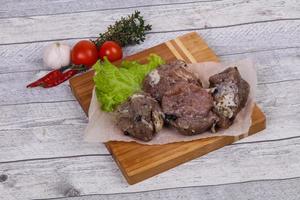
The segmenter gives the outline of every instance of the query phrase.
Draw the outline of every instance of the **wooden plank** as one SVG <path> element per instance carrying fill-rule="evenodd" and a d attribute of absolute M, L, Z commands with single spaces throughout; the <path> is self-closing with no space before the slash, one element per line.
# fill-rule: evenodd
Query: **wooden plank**
<path fill-rule="evenodd" d="M 77 197 L 76 200 L 96 200 L 103 199 L 116 200 L 123 199 L 121 200 L 142 199 L 162 199 L 185 200 L 187 199 L 192 200 L 196 200 L 200 197 L 205 197 L 205 199 L 216 200 L 236 199 L 243 200 L 255 199 L 256 200 L 267 200 L 265 199 L 280 200 L 284 199 L 287 200 L 298 200 L 300 197 L 299 190 L 300 192 L 300 178 L 287 179 L 277 180 L 273 180 L 253 181 L 241 183 L 233 184 L 229 184 L 209 186 L 187 187 L 183 186 L 179 188 L 161 189 L 143 192 L 122 193 L 116 194 L 102 194 L 96 195 L 96 194 L 85 196 Z M 71 200 L 75 198 L 64 198 L 64 200 Z"/>
<path fill-rule="evenodd" d="M 0 18 L 18 17 L 23 16 L 50 15 L 68 13 L 74 13 L 92 11 L 99 10 L 97 11 L 106 10 L 110 10 L 134 8 L 138 9 L 140 7 L 156 6 L 163 5 L 174 4 L 191 3 L 191 0 L 125 0 L 127 1 L 121 0 L 113 1 L 105 0 L 99 1 L 95 0 L 91 0 L 87 2 L 83 2 L 79 0 L 58 1 L 40 0 L 1 0 L 1 7 Z M 200 2 L 204 1 L 207 2 L 211 1 L 212 2 L 216 0 L 199 0 L 195 2 Z"/>
<path fill-rule="evenodd" d="M 120 142 L 108 142 L 106 145 L 119 166 L 128 183 L 133 184 L 139 182 L 170 169 L 181 164 L 209 153 L 232 143 L 237 139 L 234 137 L 223 136 L 225 137 L 218 137 L 203 139 L 187 142 L 174 143 L 162 145 L 153 145 L 149 146 L 136 143 Z M 265 129 L 265 116 L 256 106 L 253 111 L 252 120 L 252 125 L 249 130 L 249 136 Z M 241 134 L 239 139 L 245 138 Z"/>
<path fill-rule="evenodd" d="M 1 118 L 0 145 L 0 162 L 27 159 L 35 159 L 39 158 L 69 156 L 87 154 L 104 154 L 108 152 L 102 144 L 93 144 L 89 145 L 83 144 L 82 137 L 82 132 L 85 126 L 86 121 L 83 113 L 79 107 L 77 102 L 55 103 L 54 101 L 62 101 L 70 99 L 74 99 L 67 85 L 61 86 L 52 90 L 25 90 L 24 86 L 35 74 L 19 73 L 15 73 L 12 75 L 6 74 L 0 75 L 0 92 L 1 105 L 8 104 L 17 104 L 22 103 L 23 105 L 0 106 L 0 112 L 6 114 Z M 295 81 L 279 82 L 283 80 L 294 79 L 299 77 L 300 67 L 299 49 L 284 49 L 271 51 L 241 54 L 233 55 L 222 57 L 223 60 L 237 60 L 244 57 L 253 57 L 257 62 L 259 82 L 257 100 L 268 117 L 269 128 L 261 134 L 244 139 L 240 142 L 252 142 L 268 140 L 275 140 L 298 136 L 300 127 L 298 121 L 300 120 L 299 109 L 290 109 L 286 110 L 280 107 L 286 105 L 294 105 L 299 103 L 300 99 L 299 95 L 294 92 L 296 88 L 300 88 L 300 81 Z M 19 113 L 17 120 L 24 119 L 30 123 L 25 126 L 25 123 L 16 124 L 16 113 Z M 38 104 L 26 105 L 33 102 L 49 102 L 46 104 Z M 264 82 L 273 82 L 279 81 L 278 83 L 268 84 L 261 84 Z M 39 114 L 44 112 L 49 114 L 46 116 Z M 8 90 L 8 84 L 14 89 Z M 33 123 L 31 119 L 41 123 Z M 74 116 L 79 119 L 74 121 Z M 55 107 L 61 107 L 57 111 Z M 31 112 L 31 116 L 25 114 Z M 64 116 L 62 120 L 60 116 Z"/>
<path fill-rule="evenodd" d="M 0 118 L 0 130 L 4 130 L 23 129 L 31 127 L 38 127 L 50 125 L 63 125 L 70 124 L 68 125 L 77 124 L 84 124 L 87 122 L 87 118 L 79 107 L 79 103 L 72 101 L 70 102 L 64 102 L 42 103 L 29 104 L 21 105 L 17 105 L 1 106 L 0 109 L 1 113 Z"/>
<path fill-rule="evenodd" d="M 258 107 L 254 107 L 252 115 L 252 124 L 248 133 L 242 133 L 237 137 L 219 137 L 197 140 L 189 142 L 180 142 L 171 144 L 159 145 L 144 145 L 131 142 L 109 142 L 105 144 L 116 161 L 129 184 L 134 184 L 167 170 L 178 165 L 198 157 L 232 143 L 249 135 L 265 129 L 266 125 L 266 120 L 264 115 Z M 145 50 L 141 52 L 125 58 L 127 60 L 135 60 L 144 63 L 150 53 L 155 53 L 159 55 L 167 61 L 178 59 L 183 59 L 187 62 L 192 63 L 208 61 L 218 61 L 218 59 L 211 49 L 207 45 L 203 39 L 196 32 L 192 32 Z M 70 80 L 70 85 L 76 98 L 87 115 L 94 84 L 92 78 L 95 72 L 91 71 L 76 77 L 75 77 Z"/>
<path fill-rule="evenodd" d="M 5 199 L 26 199 L 55 198 L 64 197 L 68 194 L 70 190 L 77 191 L 79 195 L 125 193 L 149 191 L 159 189 L 182 187 L 208 186 L 249 181 L 280 179 L 296 177 L 300 177 L 300 138 L 287 140 L 228 146 L 203 157 L 194 160 L 171 170 L 161 175 L 130 187 L 121 176 L 120 172 L 111 157 L 102 157 L 96 156 L 72 158 L 29 161 L 0 164 L 0 174 L 6 174 L 9 178 L 5 181 L 0 183 L 0 194 L 5 194 Z M 243 195 L 248 196 L 248 192 Z"/>
<path fill-rule="evenodd" d="M 6 114 L 0 120 L 0 142 L 0 162 L 20 160 L 72 156 L 88 154 L 109 154 L 104 145 L 95 143 L 85 143 L 83 140 L 83 131 L 86 126 L 87 121 L 85 116 L 77 102 L 54 103 L 24 105 L 0 106 L 0 112 Z M 268 117 L 268 129 L 260 133 L 237 142 L 239 143 L 250 142 L 256 142 L 272 140 L 279 140 L 299 136 L 300 122 L 300 114 L 299 95 L 294 92 L 294 88 L 300 87 L 300 81 L 294 81 L 292 82 L 284 82 L 261 87 L 257 87 L 261 94 L 257 99 Z M 285 93 L 281 95 L 282 88 L 285 88 Z M 284 94 L 289 94 L 289 98 L 285 98 Z M 275 103 L 275 98 L 280 103 Z M 31 112 L 31 115 L 26 114 Z M 60 107 L 60 109 L 55 108 Z"/>
<path fill-rule="evenodd" d="M 57 157 L 79 156 L 102 155 L 110 155 L 102 143 L 92 143 L 84 142 L 83 136 L 83 132 L 86 126 L 86 123 L 76 124 L 51 125 L 50 121 L 48 125 L 31 128 L 4 130 L 0 131 L 0 162 L 23 161 L 35 159 L 41 159 Z"/>
<path fill-rule="evenodd" d="M 163 6 L 139 8 L 148 23 L 153 24 L 153 31 L 158 32 L 175 31 L 179 30 L 231 26 L 231 25 L 244 24 L 261 21 L 292 19 L 298 19 L 300 15 L 293 1 L 288 1 L 283 4 L 281 0 L 275 0 L 271 2 L 267 2 L 262 0 L 251 0 L 247 1 L 239 0 L 238 2 L 230 0 L 208 2 Z M 95 37 L 106 29 L 108 25 L 113 23 L 122 16 L 132 13 L 134 9 L 126 9 L 113 12 L 109 11 L 95 11 L 80 13 L 75 13 L 56 15 L 40 16 L 13 18 L 8 18 L 0 19 L 0 44 L 28 42 L 43 40 L 52 40 L 72 38 Z"/>
<path fill-rule="evenodd" d="M 276 86 L 270 86 L 268 83 L 280 82 L 281 81 L 297 80 L 300 76 L 300 57 L 298 56 L 300 53 L 300 48 L 290 48 L 292 49 L 287 49 L 267 51 L 224 56 L 220 59 L 227 62 L 234 61 L 245 58 L 252 58 L 256 63 L 259 84 L 258 89 L 257 101 L 261 103 L 265 102 L 274 103 L 274 99 L 270 99 L 264 95 L 270 89 L 282 92 L 282 94 L 291 95 L 291 91 L 294 86 L 292 82 L 284 85 L 287 89 L 274 88 Z M 63 84 L 57 87 L 50 89 L 37 88 L 31 89 L 26 89 L 25 86 L 30 82 L 37 78 L 36 72 L 20 72 L 16 73 L 0 74 L 0 97 L 0 105 L 33 103 L 36 102 L 45 102 L 66 101 L 75 100 L 70 90 L 68 83 Z M 280 96 L 283 100 L 280 102 L 284 102 L 284 96 Z M 268 86 L 263 86 L 266 82 Z M 279 83 L 277 87 L 282 86 Z M 298 82 L 294 84 L 298 85 Z M 270 104 L 264 104 L 265 106 Z"/>
<path fill-rule="evenodd" d="M 255 56 L 255 59 L 263 59 L 264 63 L 271 62 L 275 62 L 280 68 L 282 65 L 279 58 L 283 58 L 285 53 L 289 56 L 293 50 L 280 51 L 282 49 L 292 47 L 300 47 L 300 38 L 296 36 L 300 35 L 300 21 L 294 20 L 290 21 L 278 21 L 270 23 L 266 23 L 250 24 L 241 26 L 220 28 L 214 29 L 198 30 L 197 33 L 201 35 L 214 51 L 218 55 L 233 55 L 234 59 L 239 54 L 249 52 L 248 56 L 257 51 L 274 50 L 274 53 L 270 52 L 266 52 L 266 55 L 280 57 L 276 59 L 265 60 L 265 54 L 257 52 L 258 56 Z M 6 73 L 43 70 L 49 70 L 42 62 L 42 54 L 44 47 L 53 41 L 49 42 L 38 42 L 26 44 L 0 45 L 0 57 L 2 62 L 0 62 L 0 73 Z M 186 31 L 181 31 L 179 32 L 158 33 L 148 34 L 145 42 L 139 45 L 130 46 L 124 49 L 125 57 L 174 38 L 188 32 Z M 72 46 L 77 41 L 75 40 L 62 41 Z M 46 36 L 51 37 L 51 33 L 42 33 Z M 293 61 L 297 63 L 299 59 L 293 58 Z M 274 49 L 280 49 L 277 51 Z"/>
<path fill-rule="evenodd" d="M 45 89 L 40 87 L 34 88 L 26 88 L 26 85 L 38 79 L 42 74 L 49 73 L 46 71 L 41 72 L 21 72 L 4 74 L 0 74 L 0 95 L 3 94 L 2 99 L 0 96 L 0 105 L 13 105 L 18 104 L 39 103 L 52 102 L 69 101 L 73 101 L 75 100 L 70 89 L 68 82 L 66 82 L 57 87 L 49 89 Z"/>
<path fill-rule="evenodd" d="M 73 164 L 61 162 L 58 164 L 55 160 L 52 164 L 50 169 L 39 162 L 39 161 L 30 164 L 38 166 L 37 169 L 44 169 L 46 170 L 39 174 L 39 170 L 31 170 L 28 174 L 26 168 L 23 171 L 23 165 L 19 164 L 16 168 L 12 167 L 10 171 L 12 175 L 9 178 L 9 183 L 0 183 L 0 194 L 4 196 L 7 199 L 16 199 L 17 196 L 20 199 L 24 199 L 24 196 L 33 196 L 42 198 L 60 196 L 66 196 L 71 193 L 74 184 L 81 194 L 91 194 L 102 193 L 98 189 L 102 189 L 104 185 L 109 184 L 110 177 L 107 177 L 108 174 L 102 171 L 97 179 L 89 179 L 89 176 L 94 173 L 87 165 L 83 164 L 77 170 L 89 175 L 80 181 L 72 179 L 77 177 L 77 175 L 73 173 Z M 299 46 L 298 44 L 297 35 L 299 35 L 299 24 L 297 20 L 293 21 L 295 25 L 293 28 L 289 29 L 277 24 L 278 23 L 290 25 L 291 21 L 279 21 L 270 23 L 254 24 L 240 26 L 227 28 L 205 30 L 201 31 L 202 35 L 211 31 L 217 34 L 212 34 L 205 38 L 217 52 L 219 54 L 227 54 L 242 53 L 260 50 L 276 48 L 283 48 L 295 46 Z M 292 100 L 286 98 L 286 106 L 282 106 L 282 104 L 277 104 L 276 102 L 264 105 L 271 107 L 263 107 L 270 119 L 268 123 L 272 125 L 261 134 L 242 140 L 242 142 L 246 141 L 264 141 L 270 139 L 284 138 L 293 136 L 289 134 L 299 135 L 299 106 L 293 105 L 300 101 L 294 101 L 298 95 L 291 91 L 289 92 L 294 94 Z M 285 80 L 289 80 L 297 78 L 298 61 L 299 57 L 297 57 L 298 52 L 291 49 L 273 51 L 271 52 L 282 52 L 278 54 L 276 53 L 271 56 L 271 54 L 265 54 L 262 52 L 251 54 L 246 54 L 241 56 L 254 55 L 263 61 L 260 67 L 263 70 L 259 70 L 260 78 L 260 82 L 278 81 Z M 233 190 L 222 189 L 220 186 L 213 187 L 211 193 L 218 194 L 220 198 L 226 198 L 228 194 L 235 194 L 231 198 L 237 197 L 251 198 L 251 195 L 258 195 L 252 198 L 254 199 L 258 199 L 264 195 L 269 194 L 265 199 L 273 198 L 276 199 L 276 192 L 281 193 L 282 197 L 277 199 L 293 199 L 294 196 L 298 200 L 297 195 L 289 196 L 295 194 L 290 190 L 294 189 L 298 191 L 296 186 L 300 184 L 294 185 L 281 185 L 277 188 L 269 187 L 264 190 L 260 184 L 255 186 L 251 185 L 244 188 Z M 3 55 L 7 55 L 9 51 L 6 49 L 0 52 L 1 64 L 4 63 L 3 67 L 0 66 L 0 70 L 4 73 L 12 69 L 7 69 L 7 66 L 17 69 L 14 71 L 22 71 L 22 67 L 28 66 L 27 70 L 42 69 L 40 60 L 41 56 L 39 56 L 41 50 L 37 49 L 30 56 L 20 52 L 28 52 L 30 46 L 25 45 L 26 49 L 22 48 L 15 49 L 15 52 L 11 52 L 10 58 L 13 58 L 10 63 L 3 62 Z M 0 133 L 5 138 L 7 143 L 17 139 L 16 138 L 18 133 L 21 134 L 23 130 L 26 135 L 34 137 L 34 133 L 40 134 L 40 132 L 49 130 L 55 121 L 52 117 L 47 125 L 47 118 L 42 118 L 44 123 L 40 128 L 37 124 L 37 128 L 28 126 L 30 128 L 22 128 L 18 131 L 14 131 L 14 127 L 9 130 L 1 131 Z M 29 153 L 24 153 L 24 158 L 33 158 L 37 155 L 43 156 L 43 154 L 49 155 L 45 152 L 49 149 L 53 151 L 55 155 L 59 156 L 61 152 L 55 152 L 56 139 L 50 137 L 47 139 L 43 137 L 44 141 L 40 145 L 41 148 L 34 152 L 34 148 L 36 144 L 33 139 L 31 143 L 30 138 L 26 137 L 24 139 L 30 150 L 30 144 L 33 144 L 31 148 L 33 154 Z M 241 167 L 242 171 L 238 169 L 230 171 L 226 171 L 227 175 L 229 179 L 222 182 L 226 182 L 231 180 L 231 173 L 237 177 L 239 176 L 245 178 L 244 174 L 247 174 L 252 172 L 256 173 L 262 169 L 267 169 L 269 165 L 265 164 L 265 168 L 264 165 L 255 166 L 257 170 L 248 171 L 243 169 L 245 169 L 256 164 L 257 159 L 251 158 L 252 162 L 248 162 L 248 166 L 237 165 Z M 298 161 L 293 159 L 288 159 L 281 162 L 285 163 L 281 169 L 276 167 L 276 163 L 271 163 L 275 165 L 275 170 L 271 169 L 273 174 L 277 175 L 277 173 L 287 169 L 286 163 L 290 163 L 288 167 L 294 167 L 293 163 Z M 156 38 L 150 41 L 156 42 L 156 44 L 181 34 L 179 31 L 173 36 L 168 36 L 169 38 L 164 39 L 164 33 L 148 35 L 148 37 Z M 164 183 L 168 183 L 170 185 L 155 185 L 156 182 L 151 182 L 153 187 L 158 187 L 155 189 L 163 189 L 166 187 L 172 187 L 170 181 L 174 179 L 174 174 L 164 177 Z M 25 101 L 22 101 L 20 97 L 18 101 L 20 103 L 34 101 L 34 97 L 39 99 L 40 98 L 44 101 L 46 101 L 47 94 L 44 99 L 42 99 L 37 93 L 32 97 L 28 92 L 25 97 Z M 258 89 L 263 91 L 261 93 L 262 95 L 264 90 L 271 91 L 267 88 L 271 87 L 273 92 L 280 91 L 286 86 L 283 84 L 278 85 L 279 89 L 275 89 L 277 83 Z M 288 152 L 285 151 L 293 151 L 293 149 L 288 150 L 275 146 L 274 149 L 279 151 L 275 151 L 271 148 L 265 151 L 268 153 L 280 154 Z M 220 155 L 220 164 L 228 152 L 236 158 L 235 162 L 238 162 L 238 156 L 235 151 L 229 152 L 224 150 L 224 155 Z M 187 186 L 190 184 L 185 184 L 185 173 L 178 177 L 182 177 L 177 182 L 178 187 Z M 202 182 L 204 178 L 212 178 L 204 173 L 202 177 L 200 173 L 197 180 L 194 179 L 193 185 L 197 185 L 199 178 Z M 69 150 L 70 155 L 75 155 L 71 152 L 77 152 L 71 148 L 76 148 L 76 143 L 74 143 L 75 147 L 69 146 L 67 141 L 65 147 L 67 152 Z M 264 10 L 266 13 L 271 5 L 261 3 L 261 7 L 257 10 Z M 55 181 L 60 180 L 62 184 L 56 184 L 57 182 L 53 182 L 48 185 L 47 176 L 51 178 L 56 178 Z M 24 113 L 22 110 L 26 110 L 26 112 L 30 112 L 30 110 L 26 109 L 26 105 L 21 105 L 16 112 Z M 149 44 L 145 47 L 141 46 L 136 46 L 132 48 L 135 52 L 153 45 Z M 21 182 L 21 190 L 19 190 L 18 185 L 21 175 L 25 175 L 25 178 Z M 289 16 L 284 13 L 276 12 L 271 16 Z M 212 154 L 207 157 L 206 162 L 211 162 L 215 158 Z M 45 180 L 37 183 L 40 187 L 38 190 L 34 184 L 36 179 Z M 191 197 L 202 196 L 197 193 L 193 193 L 189 190 L 185 192 L 191 193 Z M 285 98 L 279 94 L 273 94 L 267 102 L 271 102 L 272 97 L 279 95 L 281 99 Z M 70 137 L 74 137 L 77 133 L 79 136 L 81 132 L 75 130 L 74 126 L 74 134 L 70 135 Z M 14 58 L 17 61 L 22 59 L 21 55 L 25 57 L 25 62 L 14 62 Z M 13 107 L 10 105 L 10 116 L 13 120 Z M 38 110 L 47 109 L 47 106 L 36 106 Z M 50 33 L 43 32 L 42 34 L 47 38 L 54 32 Z M 151 195 L 147 196 L 148 193 L 141 193 L 142 197 L 151 198 Z M 8 83 L 1 82 L 0 86 L 7 88 Z M 56 127 L 54 125 L 52 131 L 56 128 L 58 129 L 68 125 L 60 125 Z M 36 59 L 32 62 L 33 68 L 27 63 L 31 59 Z M 22 159 L 22 151 L 18 151 L 17 156 Z M 7 97 L 5 92 L 0 98 L 1 101 Z M 0 174 L 4 172 L 5 168 L 0 165 Z M 112 187 L 119 187 L 117 179 Z M 84 186 L 93 188 L 90 193 L 85 188 Z M 178 190 L 179 196 L 184 196 L 183 191 Z M 63 109 L 72 109 L 67 105 L 63 105 Z M 243 12 L 243 9 L 248 9 L 247 6 L 243 6 L 239 12 Z M 205 193 L 202 194 L 207 196 L 205 197 L 210 197 L 207 189 Z M 46 140 L 49 142 L 42 150 L 43 145 Z M 51 12 L 52 6 L 50 5 L 46 8 Z M 272 29 L 268 28 L 270 24 L 275 24 Z M 202 166 L 202 161 L 195 166 L 196 167 Z M 286 174 L 281 177 L 290 177 L 291 174 Z M 105 164 L 100 166 L 104 169 L 109 166 L 105 165 Z M 20 143 L 14 143 L 17 145 L 22 145 L 22 141 L 19 139 Z M 144 191 L 150 189 L 141 187 L 140 189 Z M 239 55 L 233 55 L 232 58 L 239 58 Z M 177 190 L 174 190 L 169 193 L 175 194 Z M 18 7 L 22 10 L 26 5 Z M 54 192 L 51 192 L 53 188 L 58 189 Z M 8 137 L 11 133 L 15 137 Z M 265 174 L 260 177 L 262 178 L 266 178 Z M 272 70 L 275 66 L 275 71 L 273 74 Z M 199 191 L 201 187 L 200 188 L 196 188 L 195 191 Z M 16 91 L 17 96 L 19 96 L 19 91 Z M 30 37 L 34 38 L 34 32 Z M 283 58 L 285 54 L 287 54 L 287 58 Z M 288 68 L 286 74 L 284 70 L 282 70 Z M 1 153 L 5 154 L 5 148 Z M 220 168 L 220 170 L 226 169 L 226 165 L 224 168 Z M 279 183 L 287 183 L 279 180 Z M 124 196 L 114 195 L 121 198 Z M 41 9 L 42 13 L 47 11 Z M 272 79 L 272 74 L 275 75 L 273 80 Z M 249 153 L 246 148 L 244 152 Z M 163 197 L 161 193 L 157 196 Z M 249 181 L 253 180 L 248 176 Z M 179 183 L 180 180 L 184 180 L 182 183 Z M 285 75 L 280 76 L 280 72 Z M 68 122 L 68 117 L 64 115 Z M 290 186 L 289 190 L 284 190 Z M 270 186 L 269 181 L 266 185 Z M 5 33 L 9 35 L 10 31 Z M 80 153 L 80 151 L 77 147 L 78 153 Z M 297 168 L 291 168 L 297 171 Z M 4 111 L 0 108 L 1 113 Z M 230 9 L 226 14 L 230 13 Z M 220 34 L 224 31 L 224 35 Z M 291 54 L 286 52 L 294 52 Z M 39 112 L 33 113 L 37 115 Z M 285 124 L 281 124 L 284 120 Z M 46 172 L 46 176 L 42 175 Z M 236 186 L 243 184 L 235 184 Z M 6 189 L 12 187 L 14 189 Z M 126 188 L 122 191 L 126 192 Z M 109 198 L 112 196 L 104 196 Z M 231 21 L 234 21 L 233 16 Z M 48 24 L 43 25 L 48 27 Z M 55 109 L 50 109 L 54 112 Z M 79 139 L 77 144 L 80 144 Z M 84 5 L 89 4 L 85 2 Z M 3 8 L 1 5 L 1 12 Z M 90 182 L 94 180 L 93 184 Z M 264 153 L 260 156 L 263 157 Z M 206 158 L 202 157 L 201 160 Z M 264 26 L 266 26 L 266 31 L 264 27 Z M 228 32 L 225 30 L 231 30 Z M 264 103 L 262 100 L 262 106 Z M 276 157 L 279 159 L 282 157 Z M 69 165 L 71 167 L 65 167 Z M 167 173 L 173 173 L 171 171 Z M 239 197 L 238 194 L 242 194 Z M 213 31 L 220 30 L 217 32 Z M 259 99 L 263 96 L 257 98 Z M 90 199 L 91 197 L 86 197 Z M 25 187 L 30 189 L 23 188 Z"/>

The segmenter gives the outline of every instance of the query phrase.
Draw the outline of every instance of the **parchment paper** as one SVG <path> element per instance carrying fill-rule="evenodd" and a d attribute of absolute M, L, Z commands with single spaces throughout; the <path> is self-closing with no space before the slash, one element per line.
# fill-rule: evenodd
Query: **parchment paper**
<path fill-rule="evenodd" d="M 189 69 L 196 73 L 202 81 L 204 89 L 208 87 L 208 78 L 213 75 L 222 71 L 228 67 L 233 66 L 237 67 L 243 79 L 245 79 L 250 85 L 250 93 L 245 108 L 240 111 L 231 127 L 225 130 L 218 130 L 217 133 L 212 133 L 208 131 L 202 134 L 191 136 L 184 136 L 178 133 L 175 129 L 169 128 L 164 128 L 149 142 L 144 142 L 125 135 L 115 126 L 114 114 L 105 112 L 101 110 L 95 94 L 95 90 L 94 89 L 89 111 L 89 122 L 84 132 L 86 141 L 93 142 L 123 141 L 134 141 L 145 144 L 163 144 L 184 141 L 189 141 L 204 138 L 218 136 L 236 136 L 247 133 L 251 124 L 251 116 L 254 105 L 257 80 L 256 71 L 253 62 L 250 60 L 243 60 L 229 65 L 213 62 L 198 63 L 188 65 Z"/>

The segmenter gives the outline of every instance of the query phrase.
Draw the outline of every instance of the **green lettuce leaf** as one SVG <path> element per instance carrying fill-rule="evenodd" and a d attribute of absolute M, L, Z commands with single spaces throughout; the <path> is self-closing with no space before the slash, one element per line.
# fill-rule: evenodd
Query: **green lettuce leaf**
<path fill-rule="evenodd" d="M 103 62 L 98 61 L 93 67 L 95 71 L 95 74 L 93 78 L 95 85 L 96 91 L 96 95 L 98 100 L 101 104 L 101 109 L 107 112 L 111 112 L 119 105 L 124 102 L 132 95 L 141 89 L 142 82 L 147 74 L 160 65 L 164 64 L 164 60 L 159 56 L 154 54 L 150 54 L 147 64 L 141 64 L 135 61 L 123 61 L 119 67 L 117 67 L 111 63 L 105 57 Z"/>

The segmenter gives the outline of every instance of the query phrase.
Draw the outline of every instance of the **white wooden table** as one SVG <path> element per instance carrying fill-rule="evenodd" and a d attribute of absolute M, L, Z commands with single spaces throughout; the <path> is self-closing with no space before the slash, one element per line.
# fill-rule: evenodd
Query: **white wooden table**
<path fill-rule="evenodd" d="M 269 199 L 284 200 L 300 199 L 300 4 L 299 0 L 200 0 L 196 1 L 186 0 L 118 0 L 114 1 L 104 0 L 100 1 L 62 0 L 53 1 L 47 0 L 0 0 L 0 196 L 0 200 L 21 199 L 77 199 L 81 200 L 116 199 L 222 199 Z M 136 9 L 140 10 L 147 21 L 153 25 L 153 29 L 143 44 L 127 48 L 124 52 L 128 55 L 190 31 L 198 31 L 223 61 L 235 60 L 250 57 L 257 61 L 258 81 L 258 89 L 257 102 L 267 115 L 267 130 L 161 174 L 131 187 L 127 184 L 109 153 L 102 144 L 91 144 L 83 142 L 82 134 L 87 122 L 87 118 L 74 98 L 67 83 L 53 89 L 25 89 L 26 84 L 35 79 L 40 72 L 50 70 L 42 65 L 42 49 L 51 42 L 61 40 L 73 45 L 78 39 L 95 37 L 118 18 L 131 13 Z"/>

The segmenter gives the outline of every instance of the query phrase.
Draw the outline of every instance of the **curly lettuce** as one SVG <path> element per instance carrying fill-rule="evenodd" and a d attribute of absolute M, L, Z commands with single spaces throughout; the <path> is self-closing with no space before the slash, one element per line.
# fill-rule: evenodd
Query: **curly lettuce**
<path fill-rule="evenodd" d="M 150 54 L 147 64 L 141 64 L 135 61 L 123 61 L 118 68 L 114 65 L 105 58 L 103 62 L 98 61 L 93 67 L 95 71 L 95 74 L 93 78 L 95 84 L 96 94 L 97 98 L 101 105 L 101 110 L 108 112 L 112 112 L 119 105 L 124 102 L 132 95 L 137 92 L 141 90 L 142 82 L 147 74 L 160 65 L 164 64 L 164 60 L 159 56 L 154 54 Z"/>

